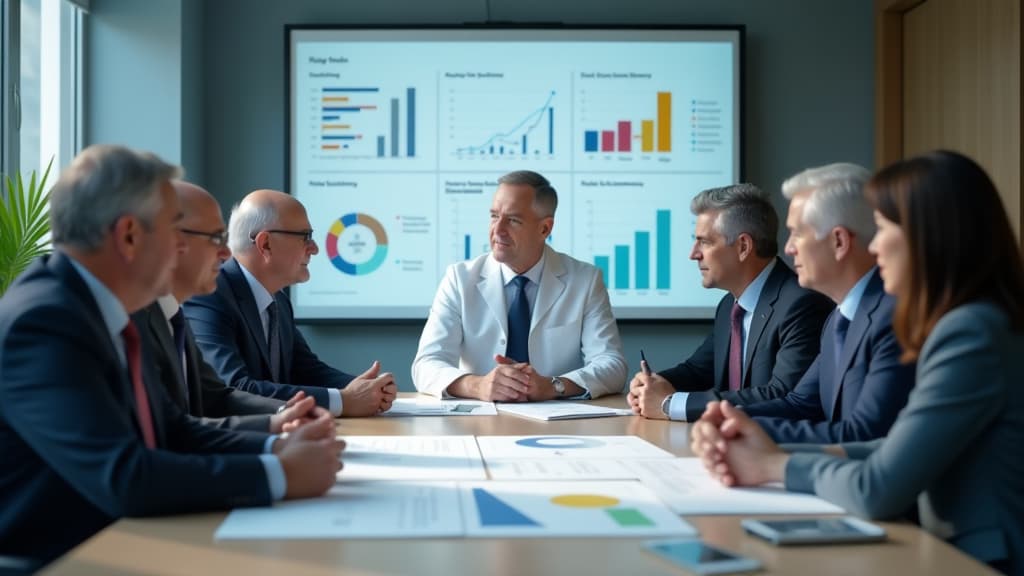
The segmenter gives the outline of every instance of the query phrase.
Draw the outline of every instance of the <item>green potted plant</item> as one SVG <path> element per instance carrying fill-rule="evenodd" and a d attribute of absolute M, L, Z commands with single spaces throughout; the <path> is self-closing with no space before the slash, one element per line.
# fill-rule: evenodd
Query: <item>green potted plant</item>
<path fill-rule="evenodd" d="M 14 181 L 10 176 L 6 176 L 6 196 L 0 200 L 0 297 L 4 294 L 11 283 L 35 258 L 50 251 L 49 192 L 45 187 L 52 165 L 52 159 L 41 178 L 37 180 L 37 173 L 32 170 L 27 187 L 20 173 Z"/>

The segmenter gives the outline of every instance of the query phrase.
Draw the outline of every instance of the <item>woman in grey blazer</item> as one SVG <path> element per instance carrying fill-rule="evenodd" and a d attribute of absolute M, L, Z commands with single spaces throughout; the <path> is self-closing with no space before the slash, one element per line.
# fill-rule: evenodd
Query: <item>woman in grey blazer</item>
<path fill-rule="evenodd" d="M 922 526 L 978 559 L 1011 574 L 1024 574 L 1024 462 L 1018 450 L 1024 442 L 1024 388 L 1020 384 L 1024 368 L 1024 265 L 1018 243 L 993 183 L 978 165 L 960 154 L 940 151 L 892 164 L 875 175 L 865 190 L 875 209 L 878 231 L 871 245 L 883 277 L 885 291 L 898 297 L 893 326 L 908 362 L 917 359 L 917 384 L 887 437 L 870 442 L 825 446 L 776 446 L 751 418 L 727 403 L 712 403 L 693 431 L 692 447 L 716 477 L 728 485 L 751 485 L 783 480 L 788 490 L 814 493 L 869 519 L 898 517 L 917 504 Z"/>

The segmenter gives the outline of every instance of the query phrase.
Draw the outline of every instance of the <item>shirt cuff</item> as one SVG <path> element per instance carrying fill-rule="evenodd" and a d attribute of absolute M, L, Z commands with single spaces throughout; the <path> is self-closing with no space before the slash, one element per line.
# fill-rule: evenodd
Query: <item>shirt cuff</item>
<path fill-rule="evenodd" d="M 279 435 L 272 434 L 267 437 L 264 444 L 263 451 L 264 454 L 273 454 L 273 446 L 274 442 L 279 438 Z"/>
<path fill-rule="evenodd" d="M 668 414 L 669 418 L 674 421 L 686 421 L 686 407 L 688 396 L 688 392 L 674 392 L 671 397 Z"/>
<path fill-rule="evenodd" d="M 286 477 L 281 463 L 278 457 L 273 454 L 260 454 L 259 457 L 265 471 L 272 500 L 275 501 L 282 500 L 286 493 L 287 486 Z"/>
<path fill-rule="evenodd" d="M 335 417 L 339 417 L 342 415 L 343 405 L 341 390 L 334 388 L 328 388 L 327 390 L 329 397 L 329 412 Z"/>

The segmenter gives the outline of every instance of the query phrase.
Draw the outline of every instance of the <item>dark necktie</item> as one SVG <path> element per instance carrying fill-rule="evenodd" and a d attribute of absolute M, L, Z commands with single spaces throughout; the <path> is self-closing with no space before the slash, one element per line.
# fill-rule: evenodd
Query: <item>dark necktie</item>
<path fill-rule="evenodd" d="M 743 375 L 743 318 L 746 311 L 735 301 L 731 313 L 730 345 L 729 352 L 728 377 L 729 391 L 737 391 L 742 387 Z"/>
<path fill-rule="evenodd" d="M 281 381 L 281 355 L 276 301 L 272 301 L 266 308 L 268 316 L 268 348 L 271 372 L 271 379 L 275 381 Z"/>
<path fill-rule="evenodd" d="M 847 318 L 837 311 L 838 317 L 835 325 L 834 346 L 836 375 L 835 376 L 835 383 L 837 387 L 841 380 L 844 373 L 844 368 L 841 363 L 842 353 L 850 322 Z"/>
<path fill-rule="evenodd" d="M 125 343 L 126 358 L 132 383 L 135 400 L 137 416 L 145 445 L 150 449 L 154 449 L 156 445 L 155 435 L 151 411 L 147 392 L 143 382 L 141 362 L 140 335 L 133 322 L 129 322 L 122 332 Z"/>
<path fill-rule="evenodd" d="M 526 292 L 526 287 L 530 279 L 521 275 L 515 277 L 512 281 L 515 285 L 515 293 L 508 314 L 508 339 L 506 353 L 507 357 L 518 362 L 529 363 L 529 357 L 528 345 L 531 317 L 531 313 Z"/>
<path fill-rule="evenodd" d="M 172 328 L 177 355 L 178 363 L 181 368 L 183 393 L 187 406 L 190 402 L 189 393 L 187 364 L 185 358 L 185 329 L 183 311 L 180 309 L 168 320 Z"/>

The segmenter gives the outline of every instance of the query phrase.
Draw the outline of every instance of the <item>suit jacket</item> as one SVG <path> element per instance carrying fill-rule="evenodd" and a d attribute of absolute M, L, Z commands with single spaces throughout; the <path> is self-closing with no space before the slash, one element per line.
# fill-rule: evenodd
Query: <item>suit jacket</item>
<path fill-rule="evenodd" d="M 89 289 L 67 256 L 59 252 L 36 260 L 0 300 L 0 470 L 0 553 L 34 557 L 48 562 L 120 517 L 180 513 L 270 503 L 271 497 L 264 469 L 257 455 L 268 435 L 220 430 L 208 427 L 181 412 L 152 380 L 152 370 L 147 370 L 146 379 L 158 449 L 147 450 L 138 427 L 132 385 Z M 144 346 L 143 367 L 152 366 Z"/>
<path fill-rule="evenodd" d="M 542 375 L 564 377 L 587 389 L 592 397 L 621 392 L 625 383 L 627 369 L 617 328 L 600 272 L 594 267 L 545 247 L 545 263 L 532 313 L 528 347 L 531 365 Z M 505 354 L 507 337 L 507 310 L 500 266 L 489 254 L 475 259 L 451 265 L 441 283 L 419 342 L 419 348 L 412 366 L 412 380 L 420 392 L 440 396 L 454 380 L 465 374 L 484 374 L 494 368 L 494 354 Z"/>
<path fill-rule="evenodd" d="M 144 339 L 148 339 L 154 356 L 159 379 L 168 395 L 182 410 L 202 419 L 205 424 L 217 427 L 250 430 L 265 432 L 269 431 L 270 415 L 283 405 L 282 401 L 252 394 L 227 386 L 204 360 L 195 344 L 194 336 L 185 322 L 185 367 L 188 376 L 187 380 L 188 394 L 187 399 L 185 392 L 186 381 L 182 372 L 182 365 L 167 321 L 159 303 L 155 302 L 149 306 L 135 313 L 133 317 Z"/>
<path fill-rule="evenodd" d="M 786 469 L 786 489 L 813 492 L 861 516 L 882 519 L 900 515 L 917 501 L 921 523 L 925 528 L 983 562 L 1005 562 L 1010 574 L 1024 574 L 1024 462 L 1020 457 L 1020 447 L 1024 442 L 1024 387 L 1020 386 L 1024 365 L 1024 332 L 1013 328 L 1004 312 L 988 302 L 975 302 L 960 306 L 942 317 L 924 343 L 917 365 L 917 383 L 887 437 L 866 443 L 842 444 L 849 458 L 835 458 L 819 453 L 792 454 Z"/>
<path fill-rule="evenodd" d="M 731 311 L 735 298 L 727 293 L 717 307 L 713 331 L 688 360 L 659 374 L 672 383 L 676 390 L 688 392 L 686 407 L 687 421 L 694 421 L 702 415 L 708 402 L 724 398 L 740 406 L 781 397 L 791 391 L 818 354 L 822 327 L 828 315 L 836 307 L 831 300 L 820 294 L 800 287 L 795 273 L 779 258 L 763 286 L 748 333 L 742 385 L 740 391 L 729 391 L 727 368 L 730 341 Z"/>
<path fill-rule="evenodd" d="M 838 309 L 830 316 L 822 333 L 820 354 L 792 391 L 781 398 L 744 406 L 745 411 L 754 418 L 776 442 L 794 442 L 833 443 L 869 440 L 885 436 L 906 401 L 914 382 L 915 363 L 900 363 L 901 348 L 892 330 L 892 315 L 895 299 L 884 294 L 881 277 L 876 269 L 870 278 L 848 329 L 841 357 L 835 357 L 835 325 L 839 314 Z"/>
<path fill-rule="evenodd" d="M 274 381 L 271 369 L 268 347 L 254 297 L 238 262 L 233 257 L 223 265 L 217 280 L 217 288 L 213 294 L 195 297 L 185 303 L 183 307 L 196 341 L 206 361 L 211 365 L 222 380 L 241 390 L 264 396 L 287 400 L 300 390 L 315 398 L 318 405 L 329 408 L 329 397 L 325 387 L 343 388 L 355 377 L 330 367 L 321 361 L 310 349 L 301 333 L 295 326 L 291 304 L 286 294 L 280 291 L 273 295 L 278 307 L 278 323 L 282 371 L 288 378 L 283 382 Z"/>

